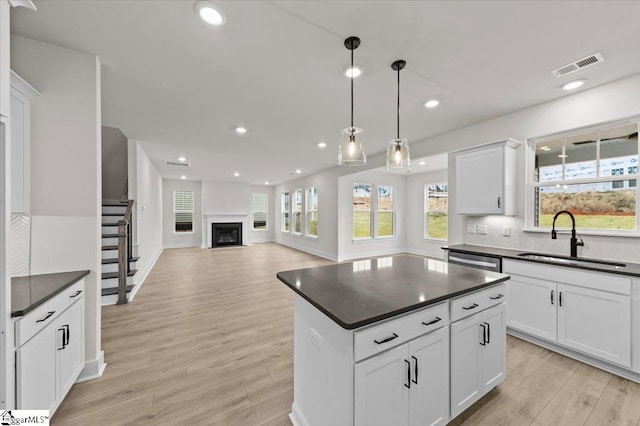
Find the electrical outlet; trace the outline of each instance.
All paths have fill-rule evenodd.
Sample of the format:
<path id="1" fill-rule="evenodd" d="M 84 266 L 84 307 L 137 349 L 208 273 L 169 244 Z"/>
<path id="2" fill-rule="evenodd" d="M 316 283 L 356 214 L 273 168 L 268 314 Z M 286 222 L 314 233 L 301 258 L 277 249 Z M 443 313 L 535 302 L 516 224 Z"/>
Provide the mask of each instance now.
<path id="1" fill-rule="evenodd" d="M 505 236 L 510 236 L 510 226 L 504 225 L 502 228 L 502 235 Z"/>
<path id="2" fill-rule="evenodd" d="M 487 234 L 488 230 L 488 229 L 487 225 L 477 225 L 477 233 L 480 234 Z"/>
<path id="3" fill-rule="evenodd" d="M 476 225 L 467 225 L 467 233 L 470 234 L 475 234 L 476 232 Z"/>
<path id="4" fill-rule="evenodd" d="M 310 328 L 310 332 L 312 343 L 319 349 L 321 349 L 321 343 L 322 337 L 317 331 L 312 328 Z"/>

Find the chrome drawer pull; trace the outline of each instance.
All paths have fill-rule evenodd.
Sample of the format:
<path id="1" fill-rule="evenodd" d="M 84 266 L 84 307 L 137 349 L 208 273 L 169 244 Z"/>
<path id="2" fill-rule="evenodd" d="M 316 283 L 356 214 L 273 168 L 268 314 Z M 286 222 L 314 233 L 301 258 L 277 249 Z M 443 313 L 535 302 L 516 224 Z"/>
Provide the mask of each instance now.
<path id="1" fill-rule="evenodd" d="M 43 322 L 50 318 L 51 316 L 55 314 L 55 311 L 49 311 L 47 315 L 43 318 L 36 321 L 38 323 Z"/>
<path id="2" fill-rule="evenodd" d="M 503 294 L 499 294 L 495 296 L 490 296 L 490 299 L 493 300 L 497 300 L 505 296 Z"/>
<path id="3" fill-rule="evenodd" d="M 393 335 L 380 341 L 376 340 L 373 341 L 377 344 L 381 344 L 386 343 L 395 339 L 398 337 L 400 337 L 395 333 L 393 333 Z"/>
<path id="4" fill-rule="evenodd" d="M 441 318 L 436 316 L 434 320 L 427 322 L 429 323 L 422 322 L 423 325 L 428 326 L 436 323 L 442 320 L 441 319 Z"/>
<path id="5" fill-rule="evenodd" d="M 473 303 L 472 305 L 465 307 L 461 308 L 465 310 L 470 310 L 474 309 L 479 306 L 477 303 Z"/>
<path id="6" fill-rule="evenodd" d="M 70 296 L 70 298 L 74 298 L 81 294 L 82 292 L 82 290 L 78 290 L 75 294 Z"/>

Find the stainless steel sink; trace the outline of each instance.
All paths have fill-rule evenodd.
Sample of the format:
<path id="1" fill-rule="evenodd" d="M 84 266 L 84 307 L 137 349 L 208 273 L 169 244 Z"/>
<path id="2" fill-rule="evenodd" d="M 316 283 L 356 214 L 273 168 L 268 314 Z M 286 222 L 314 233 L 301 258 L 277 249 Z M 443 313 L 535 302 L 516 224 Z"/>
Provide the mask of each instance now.
<path id="1" fill-rule="evenodd" d="M 618 270 L 626 267 L 626 264 L 621 263 L 604 261 L 591 259 L 582 259 L 570 257 L 557 256 L 535 253 L 522 253 L 517 256 L 529 259 L 571 266 L 580 266 L 597 268 L 602 269 L 607 269 Z"/>

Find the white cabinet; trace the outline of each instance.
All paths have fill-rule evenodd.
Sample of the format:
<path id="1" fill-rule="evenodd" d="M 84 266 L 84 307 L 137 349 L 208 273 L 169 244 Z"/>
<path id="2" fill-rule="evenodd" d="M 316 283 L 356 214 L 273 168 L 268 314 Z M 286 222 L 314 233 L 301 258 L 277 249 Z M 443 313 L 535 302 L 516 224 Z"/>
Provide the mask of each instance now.
<path id="1" fill-rule="evenodd" d="M 508 284 L 509 310 L 507 326 L 511 329 L 531 335 L 620 366 L 631 367 L 631 326 L 632 322 L 631 305 L 631 286 L 630 279 L 624 276 L 564 268 L 533 263 L 505 260 L 504 271 L 512 277 Z"/>
<path id="2" fill-rule="evenodd" d="M 508 283 L 508 296 L 509 300 L 508 319 L 508 326 L 547 340 L 556 340 L 557 333 L 556 320 L 556 308 L 557 298 L 556 283 L 538 279 L 513 275 Z"/>
<path id="3" fill-rule="evenodd" d="M 517 159 L 516 150 L 521 143 L 512 139 L 508 139 L 454 153 L 456 161 L 456 180 L 455 185 L 457 213 L 468 215 L 492 215 L 496 214 L 509 215 L 516 215 L 516 165 Z"/>
<path id="4" fill-rule="evenodd" d="M 629 367 L 631 360 L 631 327 L 630 298 L 626 296 L 564 284 L 558 284 L 558 343 L 571 348 L 611 362 Z"/>
<path id="5" fill-rule="evenodd" d="M 57 336 L 57 329 L 50 325 L 37 334 L 16 351 L 16 388 L 17 392 L 16 396 L 17 408 L 22 409 L 32 409 L 53 410 L 57 400 L 57 387 L 56 376 L 57 358 L 56 354 L 57 350 L 56 343 L 62 341 Z"/>
<path id="6" fill-rule="evenodd" d="M 356 426 L 410 426 L 443 425 L 448 422 L 449 358 L 449 328 L 445 327 L 438 330 L 360 362 L 355 365 L 355 375 L 354 422 Z"/>
<path id="7" fill-rule="evenodd" d="M 20 345 L 16 350 L 16 373 L 17 409 L 47 409 L 53 414 L 79 376 L 84 366 L 84 280 L 81 280 L 35 310 L 16 321 L 16 339 Z M 47 324 L 36 329 L 33 324 Z"/>
<path id="8" fill-rule="evenodd" d="M 30 167 L 31 113 L 31 99 L 39 94 L 34 88 L 12 71 L 11 76 L 11 115 L 10 119 L 11 137 L 11 212 L 28 214 L 30 210 Z"/>
<path id="9" fill-rule="evenodd" d="M 451 418 L 457 416 L 506 378 L 506 331 L 505 304 L 503 303 L 451 324 Z"/>

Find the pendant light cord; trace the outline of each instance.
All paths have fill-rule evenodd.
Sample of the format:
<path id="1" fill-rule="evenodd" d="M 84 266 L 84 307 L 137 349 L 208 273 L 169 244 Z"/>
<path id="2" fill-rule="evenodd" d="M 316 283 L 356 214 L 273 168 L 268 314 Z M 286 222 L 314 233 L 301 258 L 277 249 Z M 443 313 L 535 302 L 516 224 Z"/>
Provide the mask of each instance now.
<path id="1" fill-rule="evenodd" d="M 354 81 L 353 83 L 354 77 L 354 71 L 353 67 L 354 63 L 354 50 L 352 47 L 351 52 L 351 127 L 353 130 L 354 124 L 354 117 L 353 119 L 354 113 Z"/>
<path id="2" fill-rule="evenodd" d="M 400 138 L 400 134 L 399 136 L 400 128 L 400 77 L 400 69 L 398 69 L 397 74 L 397 85 L 398 89 L 397 98 L 397 139 L 399 142 Z"/>

